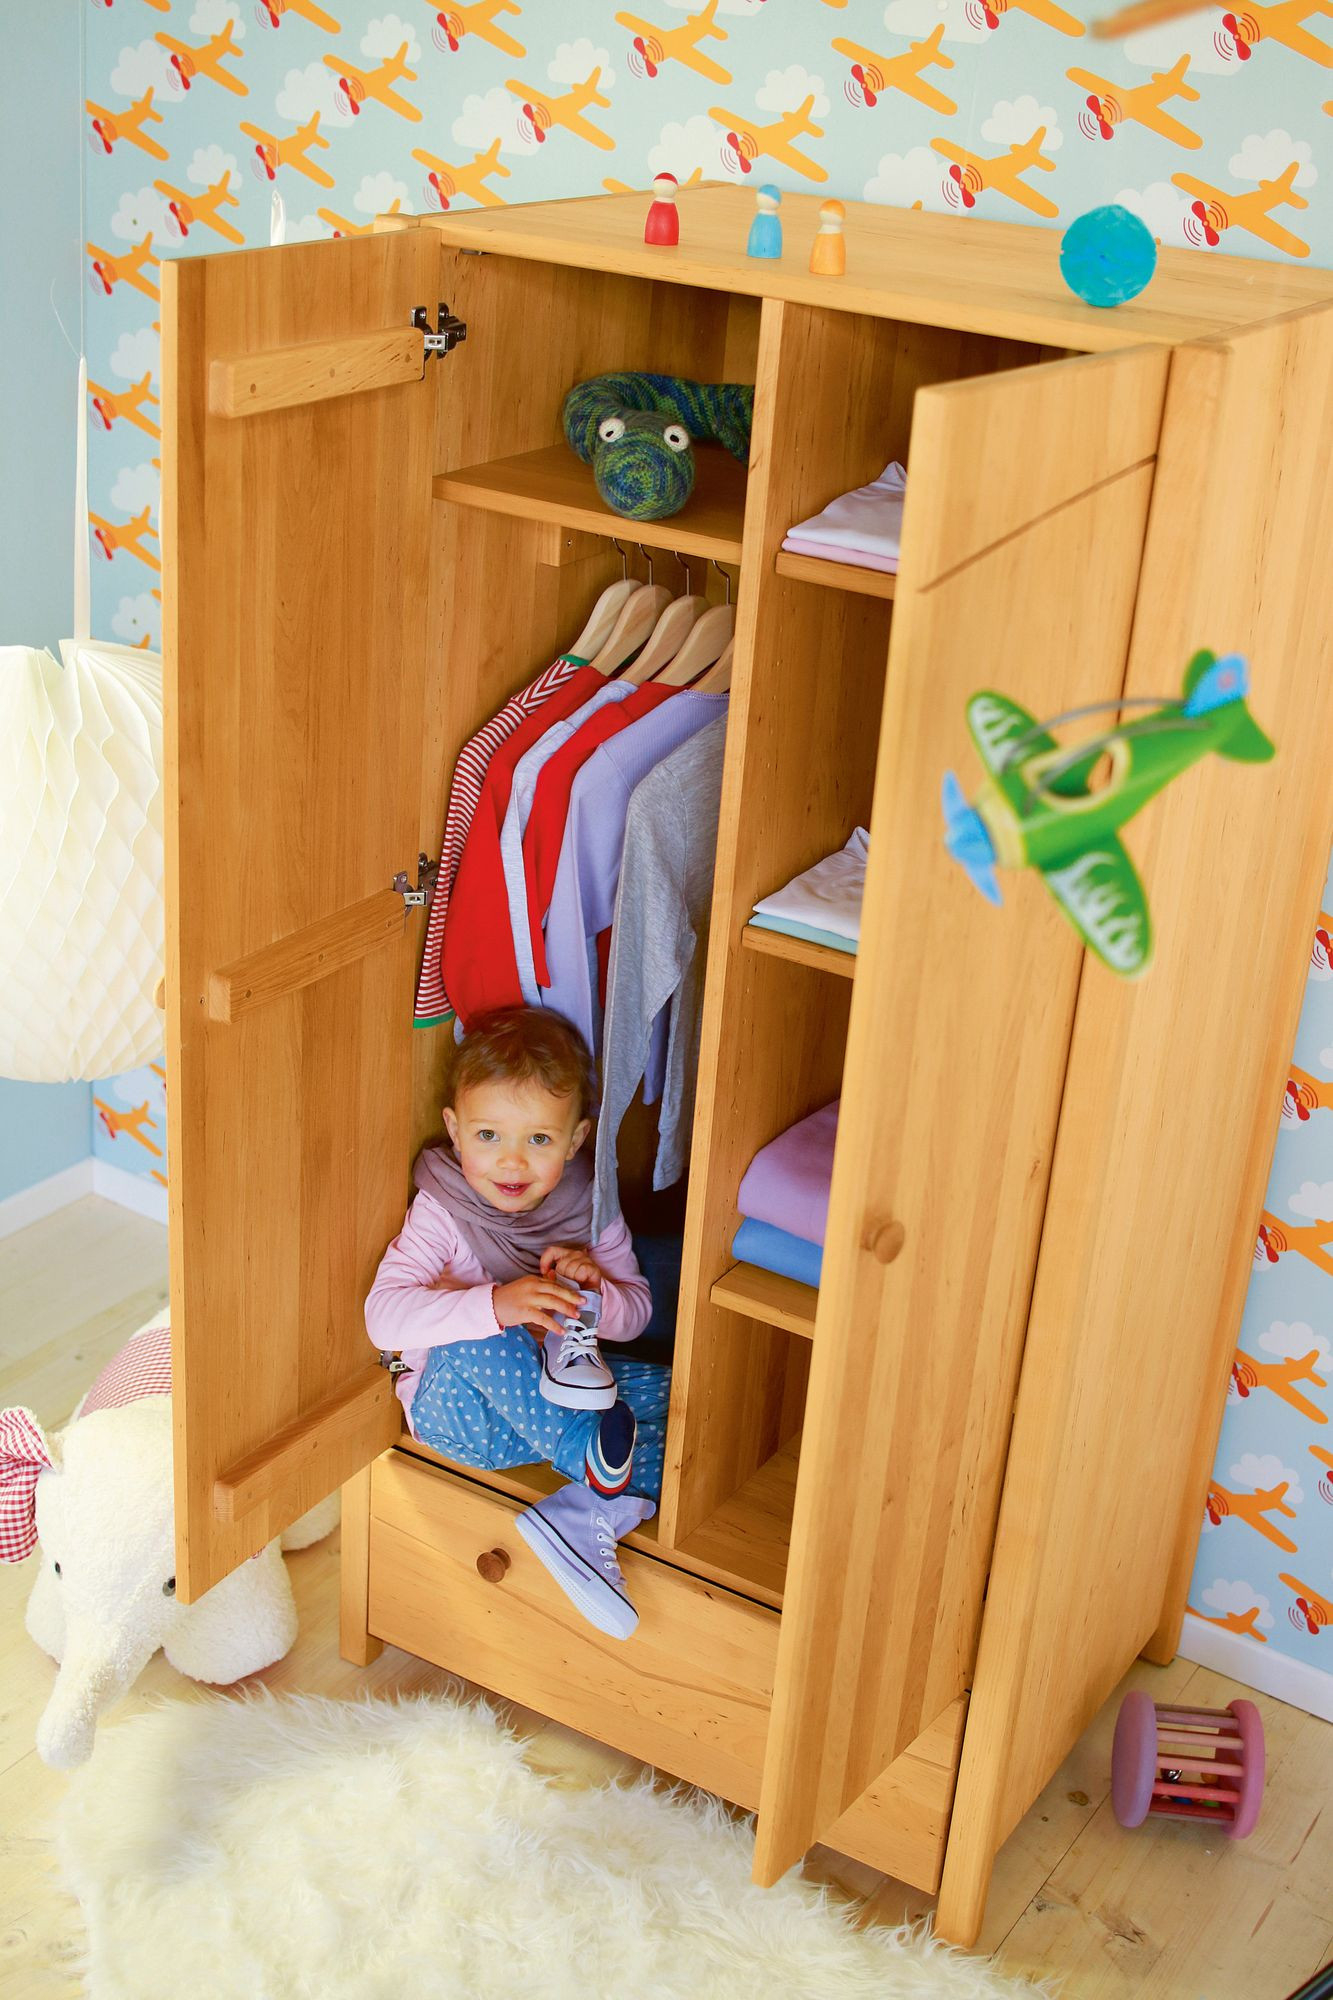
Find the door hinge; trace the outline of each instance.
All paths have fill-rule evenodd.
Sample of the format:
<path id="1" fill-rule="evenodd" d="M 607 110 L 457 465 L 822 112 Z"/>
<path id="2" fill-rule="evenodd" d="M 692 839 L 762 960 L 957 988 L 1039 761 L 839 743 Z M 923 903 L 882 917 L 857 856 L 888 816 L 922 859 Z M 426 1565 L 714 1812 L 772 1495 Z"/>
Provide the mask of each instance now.
<path id="1" fill-rule="evenodd" d="M 442 302 L 438 305 L 437 328 L 432 330 L 427 306 L 419 306 L 413 309 L 410 323 L 423 332 L 425 359 L 433 355 L 443 357 L 467 338 L 467 327 L 465 322 L 450 313 L 447 303 Z"/>
<path id="2" fill-rule="evenodd" d="M 432 898 L 439 864 L 423 852 L 419 854 L 416 886 L 412 887 L 407 871 L 400 871 L 393 878 L 391 888 L 403 896 L 405 908 L 426 907 Z"/>

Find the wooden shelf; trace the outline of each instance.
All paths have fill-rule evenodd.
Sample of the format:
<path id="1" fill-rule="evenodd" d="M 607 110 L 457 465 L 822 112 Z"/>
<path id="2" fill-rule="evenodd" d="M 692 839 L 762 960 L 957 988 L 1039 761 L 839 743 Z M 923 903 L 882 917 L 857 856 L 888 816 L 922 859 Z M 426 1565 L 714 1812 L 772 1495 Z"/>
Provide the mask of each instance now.
<path id="1" fill-rule="evenodd" d="M 742 933 L 742 942 L 747 949 L 829 972 L 850 979 L 854 977 L 857 957 L 856 952 L 846 952 L 805 939 L 747 924 Z"/>
<path id="2" fill-rule="evenodd" d="M 785 1583 L 801 1440 L 796 1436 L 763 1464 L 741 1488 L 688 1537 L 677 1552 L 683 1560 L 736 1580 L 736 1586 L 764 1602 L 780 1607 Z"/>
<path id="3" fill-rule="evenodd" d="M 893 599 L 896 589 L 897 574 L 802 555 L 788 551 L 778 551 L 775 562 L 775 573 L 832 588 L 881 599 Z"/>
<path id="4" fill-rule="evenodd" d="M 597 492 L 591 470 L 563 443 L 436 476 L 433 482 L 434 497 L 539 522 L 554 523 L 633 544 L 676 551 L 733 564 L 740 562 L 747 470 L 721 448 L 696 446 L 696 482 L 690 500 L 680 512 L 660 522 L 629 521 L 606 506 Z"/>
<path id="5" fill-rule="evenodd" d="M 808 1338 L 813 1338 L 818 1290 L 798 1281 L 741 1262 L 730 1268 L 711 1288 L 710 1297 L 713 1304 Z"/>

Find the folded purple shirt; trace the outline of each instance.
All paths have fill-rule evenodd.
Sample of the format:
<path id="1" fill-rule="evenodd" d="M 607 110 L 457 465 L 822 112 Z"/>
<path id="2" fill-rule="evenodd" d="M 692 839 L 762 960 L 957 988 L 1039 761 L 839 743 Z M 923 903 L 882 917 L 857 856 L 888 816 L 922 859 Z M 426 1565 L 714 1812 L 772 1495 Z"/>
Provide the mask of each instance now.
<path id="1" fill-rule="evenodd" d="M 825 1236 L 839 1103 L 837 1099 L 797 1123 L 760 1150 L 741 1181 L 737 1206 L 741 1214 L 822 1246 Z"/>

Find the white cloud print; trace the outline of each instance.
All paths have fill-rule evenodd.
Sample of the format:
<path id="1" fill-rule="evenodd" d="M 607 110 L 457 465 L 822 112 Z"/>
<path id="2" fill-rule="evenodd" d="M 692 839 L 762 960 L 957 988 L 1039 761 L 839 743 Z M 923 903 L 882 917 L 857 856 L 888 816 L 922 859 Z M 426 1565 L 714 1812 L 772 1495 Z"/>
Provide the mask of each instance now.
<path id="1" fill-rule="evenodd" d="M 319 62 L 312 62 L 303 69 L 288 70 L 274 105 L 280 117 L 296 124 L 304 124 L 318 111 L 323 123 L 351 124 L 354 114 L 334 72 Z"/>
<path id="2" fill-rule="evenodd" d="M 386 169 L 375 174 L 363 176 L 353 200 L 353 207 L 359 213 L 373 215 L 389 212 L 396 199 L 401 209 L 407 211 L 408 191 L 406 184 L 398 180 Z"/>
<path id="3" fill-rule="evenodd" d="M 866 201 L 908 209 L 919 200 L 928 208 L 943 208 L 941 179 L 945 164 L 930 147 L 918 146 L 901 155 L 889 154 L 881 157 L 876 175 L 864 186 L 863 197 Z"/>
<path id="4" fill-rule="evenodd" d="M 1312 1221 L 1333 1221 L 1333 1180 L 1321 1184 L 1313 1181 L 1304 1181 L 1297 1192 L 1288 1196 L 1288 1207 L 1292 1213 Z"/>
<path id="5" fill-rule="evenodd" d="M 1022 144 L 1029 140 L 1038 127 L 1046 128 L 1040 149 L 1047 154 L 1059 149 L 1064 140 L 1054 107 L 1042 106 L 1034 95 L 1024 95 L 1014 100 L 996 102 L 989 118 L 981 126 L 981 134 L 985 139 L 1004 145 Z"/>
<path id="6" fill-rule="evenodd" d="M 237 174 L 238 164 L 236 156 L 217 144 L 196 149 L 186 171 L 186 179 L 192 185 L 204 188 L 214 185 L 225 176 L 229 180 Z"/>
<path id="7" fill-rule="evenodd" d="M 982 9 L 972 0 L 891 0 L 884 13 L 884 25 L 893 33 L 919 39 L 927 36 L 943 20 L 945 42 L 980 42 L 986 40 L 989 32 Z"/>
<path id="8" fill-rule="evenodd" d="M 1309 141 L 1293 140 L 1285 129 L 1277 128 L 1264 135 L 1252 134 L 1246 137 L 1239 152 L 1229 159 L 1229 171 L 1236 180 L 1254 182 L 1279 177 L 1294 160 L 1301 163 L 1293 183 L 1297 189 L 1309 188 L 1318 178 Z"/>
<path id="9" fill-rule="evenodd" d="M 140 382 L 146 372 L 156 377 L 159 364 L 160 342 L 159 335 L 151 326 L 136 332 L 127 332 L 120 335 L 110 358 L 110 372 L 119 379 L 129 382 Z"/>
<path id="10" fill-rule="evenodd" d="M 160 616 L 160 606 L 150 593 L 145 592 L 135 596 L 123 596 L 111 621 L 113 635 L 124 644 L 135 645 L 144 637 L 148 637 L 150 646 L 157 648 Z"/>
<path id="11" fill-rule="evenodd" d="M 468 96 L 451 129 L 454 142 L 476 151 L 484 151 L 499 136 L 502 153 L 529 154 L 536 152 L 538 143 L 526 121 L 520 124 L 521 107 L 516 97 L 500 85 L 485 93 Z"/>
<path id="12" fill-rule="evenodd" d="M 605 95 L 616 81 L 608 49 L 596 45 L 586 36 L 573 42 L 561 44 L 547 68 L 547 75 L 553 82 L 568 87 L 584 84 L 594 70 L 600 71 L 597 88 Z"/>
<path id="13" fill-rule="evenodd" d="M 150 184 L 123 194 L 111 219 L 110 227 L 112 235 L 123 241 L 138 244 L 147 232 L 159 237 L 170 234 L 170 219 L 166 197 L 157 192 Z"/>
<path id="14" fill-rule="evenodd" d="M 1160 244 L 1175 246 L 1187 246 L 1190 240 L 1185 231 L 1185 219 L 1190 211 L 1190 198 L 1167 181 L 1157 181 L 1140 190 L 1125 189 L 1116 194 L 1115 201 L 1139 217 Z"/>
<path id="15" fill-rule="evenodd" d="M 212 36 L 221 32 L 230 20 L 233 25 L 233 41 L 242 41 L 246 31 L 237 0 L 198 0 L 189 20 L 189 26 L 195 34 Z"/>
<path id="16" fill-rule="evenodd" d="M 669 123 L 662 128 L 658 144 L 648 154 L 648 163 L 652 173 L 671 172 L 683 184 L 697 168 L 706 176 L 717 174 L 720 169 L 722 136 L 718 124 L 702 113 L 682 123 Z"/>
<path id="17" fill-rule="evenodd" d="M 1333 1044 L 1319 1051 L 1319 1061 L 1322 1068 L 1333 1075 Z"/>
<path id="18" fill-rule="evenodd" d="M 822 78 L 799 65 L 791 65 L 786 70 L 768 72 L 764 85 L 756 92 L 755 102 L 759 109 L 777 116 L 797 109 L 807 97 L 814 96 L 810 115 L 817 120 L 829 112 L 830 102 Z"/>
<path id="19" fill-rule="evenodd" d="M 406 43 L 406 60 L 410 66 L 420 61 L 421 45 L 414 28 L 393 12 L 371 21 L 360 43 L 361 53 L 378 60 L 396 56 L 399 49 Z"/>
<path id="20" fill-rule="evenodd" d="M 1211 1609 L 1222 1614 L 1244 1614 L 1257 1608 L 1258 1614 L 1254 1621 L 1255 1626 L 1262 1630 L 1272 1629 L 1274 1622 L 1269 1598 L 1255 1589 L 1248 1581 L 1218 1579 L 1202 1592 L 1202 1602 Z"/>
<path id="21" fill-rule="evenodd" d="M 1304 1497 L 1297 1470 L 1285 1465 L 1279 1456 L 1271 1453 L 1262 1455 L 1250 1452 L 1243 1455 L 1230 1469 L 1230 1477 L 1238 1486 L 1258 1490 L 1272 1490 L 1285 1484 L 1284 1502 L 1293 1507 L 1298 1506 Z"/>
<path id="22" fill-rule="evenodd" d="M 158 506 L 160 491 L 160 471 L 150 460 L 135 466 L 120 468 L 111 490 L 111 500 L 114 507 L 128 515 L 137 515 L 147 506 L 155 510 Z"/>
<path id="23" fill-rule="evenodd" d="M 1123 44 L 1123 56 L 1132 65 L 1157 72 L 1171 69 L 1183 54 L 1189 54 L 1189 75 L 1192 81 L 1198 73 L 1217 76 L 1235 76 L 1245 71 L 1236 54 L 1233 38 L 1221 27 L 1218 12 L 1202 10 L 1197 14 L 1128 37 Z"/>
<path id="24" fill-rule="evenodd" d="M 116 94 L 135 99 L 141 98 L 147 89 L 153 88 L 160 92 L 167 90 L 172 74 L 170 53 L 152 38 L 133 46 L 122 48 L 110 78 L 110 88 Z"/>
<path id="25" fill-rule="evenodd" d="M 1282 1359 L 1300 1359 L 1314 1351 L 1319 1357 L 1314 1365 L 1317 1372 L 1326 1372 L 1330 1359 L 1330 1342 L 1326 1336 L 1315 1333 L 1311 1326 L 1302 1322 L 1287 1323 L 1275 1321 L 1259 1335 L 1257 1345 L 1264 1352 Z"/>
<path id="26" fill-rule="evenodd" d="M 331 237 L 335 234 L 334 226 L 322 218 L 317 212 L 309 211 L 293 220 L 289 215 L 286 224 L 285 243 L 301 243 L 323 240 Z"/>

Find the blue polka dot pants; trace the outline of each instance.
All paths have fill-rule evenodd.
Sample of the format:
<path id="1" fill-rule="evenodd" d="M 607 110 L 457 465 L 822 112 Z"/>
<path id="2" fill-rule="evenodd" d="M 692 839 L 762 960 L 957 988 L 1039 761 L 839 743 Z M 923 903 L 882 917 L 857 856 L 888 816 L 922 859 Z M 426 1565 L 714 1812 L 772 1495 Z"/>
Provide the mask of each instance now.
<path id="1" fill-rule="evenodd" d="M 549 1402 L 540 1392 L 540 1352 L 533 1338 L 520 1328 L 511 1328 L 486 1339 L 448 1343 L 431 1350 L 411 1405 L 412 1429 L 421 1441 L 447 1457 L 479 1469 L 508 1469 L 545 1461 L 573 1482 L 584 1483 L 588 1447 L 601 1422 L 601 1411 L 574 1411 Z M 670 1369 L 619 1357 L 608 1346 L 602 1353 L 617 1382 L 620 1398 L 635 1414 L 637 1433 L 629 1492 L 657 1500 L 661 1490 Z"/>

